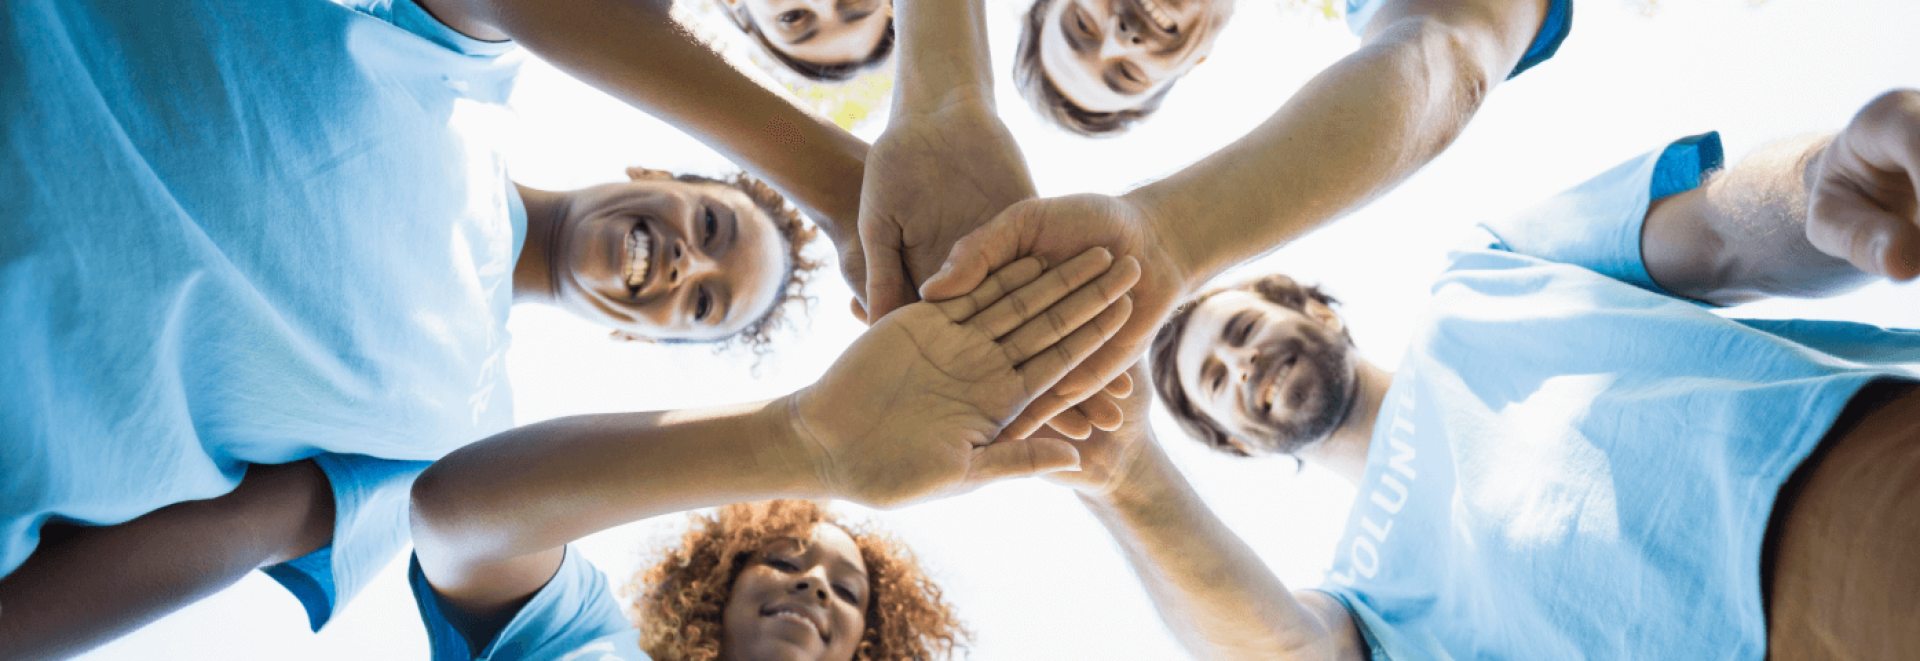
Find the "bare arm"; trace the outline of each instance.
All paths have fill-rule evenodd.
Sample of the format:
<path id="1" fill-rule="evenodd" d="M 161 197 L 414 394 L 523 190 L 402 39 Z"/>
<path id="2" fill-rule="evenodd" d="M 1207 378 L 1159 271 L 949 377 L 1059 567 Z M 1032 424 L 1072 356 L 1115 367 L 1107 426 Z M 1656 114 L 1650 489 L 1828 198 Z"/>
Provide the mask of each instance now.
<path id="1" fill-rule="evenodd" d="M 967 298 L 906 307 L 865 333 L 816 384 L 776 401 L 699 410 L 584 416 L 551 421 L 509 431 L 455 451 L 428 469 L 414 485 L 412 525 L 418 561 L 429 582 L 446 603 L 471 620 L 463 634 L 481 646 L 559 569 L 565 544 L 590 533 L 640 518 L 700 507 L 773 498 L 845 498 L 881 507 L 966 490 L 989 481 L 1070 467 L 1076 459 L 1071 444 L 1052 439 L 990 443 L 1005 421 L 1118 329 L 1130 309 L 1123 294 L 1138 275 L 1138 264 L 1096 249 L 1042 274 L 1038 259 L 1023 260 L 1001 270 Z"/>
<path id="2" fill-rule="evenodd" d="M 1867 105 L 1848 127 L 1837 135 L 1791 139 L 1767 146 L 1692 190 L 1653 201 L 1642 228 L 1641 247 L 1644 264 L 1656 283 L 1676 294 L 1725 306 L 1774 296 L 1815 297 L 1841 294 L 1884 276 L 1911 278 L 1920 268 L 1920 214 L 1916 214 L 1914 177 L 1920 166 L 1920 92 L 1903 90 L 1886 93 Z M 1815 243 L 1823 231 L 1828 235 L 1825 248 Z M 1824 205 L 1812 203 L 1815 196 L 1823 196 Z"/>
<path id="3" fill-rule="evenodd" d="M 667 2 L 620 0 L 423 0 L 420 4 L 449 26 L 482 40 L 510 38 L 566 72 L 685 131 L 780 190 L 819 224 L 836 246 L 854 245 L 859 192 L 867 144 L 816 114 L 807 112 L 746 77 L 673 21 Z"/>
<path id="4" fill-rule="evenodd" d="M 1547 0 L 1408 0 L 1387 5 L 1371 20 L 1361 48 L 1317 75 L 1266 121 L 1239 141 L 1171 176 L 1125 195 L 1161 227 L 1178 227 L 1178 231 L 1160 231 L 1193 288 L 1223 270 L 1298 237 L 1361 206 L 1390 189 L 1439 154 L 1457 137 L 1489 92 L 1512 71 L 1544 21 Z"/>
<path id="5" fill-rule="evenodd" d="M 1200 499 L 1150 436 L 1143 441 L 1133 467 L 1111 494 L 1100 496 L 1083 493 L 1080 499 L 1116 539 L 1168 627 L 1196 659 L 1219 659 L 1362 660 L 1365 648 L 1347 612 L 1335 599 L 1314 591 L 1289 592 L 1246 543 L 1223 524 Z"/>
<path id="6" fill-rule="evenodd" d="M 0 659 L 65 658 L 89 650 L 231 585 L 252 570 L 301 557 L 330 543 L 334 521 L 333 498 L 326 476 L 311 460 L 279 465 L 254 465 L 234 491 L 216 498 L 173 505 L 117 526 L 75 529 L 67 539 L 46 541 L 25 563 L 0 582 Z"/>

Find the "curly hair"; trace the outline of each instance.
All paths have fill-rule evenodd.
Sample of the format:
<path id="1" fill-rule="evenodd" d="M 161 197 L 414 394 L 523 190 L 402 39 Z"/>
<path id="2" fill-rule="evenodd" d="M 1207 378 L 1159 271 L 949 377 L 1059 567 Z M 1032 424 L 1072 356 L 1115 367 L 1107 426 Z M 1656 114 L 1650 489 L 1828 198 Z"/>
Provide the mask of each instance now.
<path id="1" fill-rule="evenodd" d="M 770 351 L 772 331 L 785 321 L 789 303 L 804 307 L 809 299 L 804 291 L 823 261 L 806 257 L 803 252 L 819 235 L 818 229 L 804 220 L 803 216 L 788 203 L 784 197 L 770 186 L 744 173 L 736 173 L 724 180 L 693 174 L 676 175 L 675 180 L 688 183 L 725 185 L 741 191 L 765 214 L 787 245 L 786 266 L 780 292 L 769 306 L 739 332 L 716 341 L 716 351 L 723 351 L 736 346 L 743 346 L 756 356 L 763 356 Z"/>
<path id="2" fill-rule="evenodd" d="M 811 80 L 825 82 L 837 82 L 849 80 L 860 72 L 877 66 L 886 62 L 894 50 L 896 38 L 894 19 L 890 14 L 887 18 L 887 23 L 874 47 L 863 59 L 847 62 L 827 64 L 811 62 L 795 58 L 775 47 L 749 15 L 743 12 L 725 11 L 738 27 L 753 38 L 763 50 L 792 71 Z"/>
<path id="3" fill-rule="evenodd" d="M 1019 92 L 1039 115 L 1061 128 L 1085 137 L 1110 137 L 1118 135 L 1158 110 L 1173 85 L 1173 81 L 1134 108 L 1113 112 L 1103 112 L 1087 110 L 1066 97 L 1045 71 L 1041 61 L 1039 42 L 1045 27 L 1045 17 L 1054 0 L 1036 0 L 1025 15 L 1014 60 L 1014 78 Z"/>
<path id="4" fill-rule="evenodd" d="M 1215 450 L 1241 457 L 1251 456 L 1232 443 L 1233 433 L 1199 409 L 1187 396 L 1179 380 L 1176 354 L 1184 334 L 1186 323 L 1198 306 L 1212 296 L 1229 291 L 1251 292 L 1276 305 L 1304 313 L 1310 300 L 1330 307 L 1339 302 L 1316 286 L 1302 285 L 1287 275 L 1271 274 L 1232 286 L 1217 288 L 1199 294 L 1173 312 L 1155 335 L 1149 350 L 1153 386 L 1174 419 L 1189 435 Z M 1351 336 L 1343 326 L 1339 333 L 1351 345 Z M 1282 450 L 1288 454 L 1300 449 L 1297 445 Z M 1300 438 L 1301 445 L 1309 441 Z"/>
<path id="5" fill-rule="evenodd" d="M 659 550 L 659 561 L 637 575 L 625 592 L 632 596 L 629 611 L 638 621 L 641 648 L 658 661 L 712 661 L 721 651 L 722 615 L 736 580 L 757 552 L 777 537 L 802 535 L 819 523 L 833 524 L 845 530 L 858 546 L 870 580 L 864 632 L 854 657 L 855 661 L 933 660 L 951 658 L 970 638 L 940 590 L 921 569 L 910 550 L 898 540 L 864 525 L 848 525 L 816 501 L 776 500 L 725 506 L 711 516 L 695 515 L 678 545 Z"/>

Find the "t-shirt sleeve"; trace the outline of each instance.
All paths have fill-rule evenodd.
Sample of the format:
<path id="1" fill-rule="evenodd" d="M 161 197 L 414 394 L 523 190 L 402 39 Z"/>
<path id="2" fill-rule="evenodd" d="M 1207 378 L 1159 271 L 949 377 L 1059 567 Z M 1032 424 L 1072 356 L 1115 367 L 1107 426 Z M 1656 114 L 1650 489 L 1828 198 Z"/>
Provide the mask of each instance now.
<path id="1" fill-rule="evenodd" d="M 1570 32 L 1572 16 L 1572 0 L 1552 0 L 1541 27 L 1525 52 L 1508 77 L 1510 79 L 1552 57 Z M 1346 0 L 1346 21 L 1350 30 L 1356 35 L 1363 35 L 1367 26 L 1382 7 L 1392 0 Z"/>
<path id="2" fill-rule="evenodd" d="M 1483 224 L 1480 228 L 1491 236 L 1474 240 L 1484 247 L 1582 267 L 1662 295 L 1672 295 L 1656 284 L 1646 270 L 1640 247 L 1641 230 L 1651 201 L 1697 187 L 1706 173 L 1721 167 L 1723 156 L 1718 134 L 1711 132 L 1677 140 L 1663 149 L 1630 160 L 1525 211 L 1498 222 Z"/>
<path id="3" fill-rule="evenodd" d="M 332 544 L 307 555 L 262 570 L 295 596 L 307 613 L 312 631 L 320 631 L 408 542 L 407 511 L 412 481 L 432 462 L 386 460 L 359 455 L 325 454 L 312 457 L 329 481 L 334 498 L 335 520 Z"/>
<path id="4" fill-rule="evenodd" d="M 615 602 L 604 575 L 572 546 L 568 546 L 557 572 L 476 655 L 450 619 L 452 615 L 424 577 L 416 556 L 409 571 L 409 579 L 421 617 L 428 631 L 433 661 L 533 661 L 537 660 L 588 661 L 644 661 L 649 658 L 637 648 L 638 633 Z"/>
<path id="5" fill-rule="evenodd" d="M 1368 647 L 1368 661 L 1453 661 L 1451 657 L 1436 639 L 1419 631 L 1405 630 L 1388 622 L 1356 595 L 1343 589 L 1323 586 L 1317 590 L 1337 599 L 1347 611 Z"/>
<path id="6" fill-rule="evenodd" d="M 445 24 L 411 0 L 332 0 L 338 4 L 392 24 L 441 46 L 462 54 L 485 57 L 498 56 L 514 49 L 512 41 L 492 42 L 478 40 L 461 33 Z"/>

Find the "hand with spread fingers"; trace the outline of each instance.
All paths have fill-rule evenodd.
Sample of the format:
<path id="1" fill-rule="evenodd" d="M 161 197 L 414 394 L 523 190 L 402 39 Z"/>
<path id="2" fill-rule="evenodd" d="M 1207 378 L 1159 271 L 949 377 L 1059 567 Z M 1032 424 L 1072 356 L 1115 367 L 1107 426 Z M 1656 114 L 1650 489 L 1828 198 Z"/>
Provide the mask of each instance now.
<path id="1" fill-rule="evenodd" d="M 1920 189 L 1920 90 L 1905 89 L 1886 92 L 1866 105 L 1824 150 L 1815 179 L 1809 185 L 1811 195 L 1806 231 L 1809 242 L 1826 254 L 1843 259 L 1866 273 L 1903 281 L 1920 276 L 1920 203 L 1916 203 L 1916 189 Z"/>
<path id="2" fill-rule="evenodd" d="M 1049 422 L 1063 434 L 1082 439 L 1095 428 L 1110 429 L 1119 424 L 1123 409 L 1112 399 L 1133 389 L 1123 372 L 1145 350 L 1158 326 L 1188 294 L 1185 272 L 1160 238 L 1161 231 L 1142 209 L 1124 198 L 1084 194 L 1055 198 L 1027 200 L 1008 208 L 983 228 L 957 242 L 946 266 L 921 287 L 922 296 L 933 301 L 961 295 L 1001 265 L 1031 254 L 1059 261 L 1092 247 L 1107 247 L 1119 256 L 1132 257 L 1140 262 L 1141 275 L 1131 292 L 1134 313 L 1114 337 L 1050 391 L 1040 397 L 1006 428 L 1005 437 L 1023 438 Z"/>
<path id="3" fill-rule="evenodd" d="M 815 385 L 794 394 L 789 401 L 794 427 L 809 449 L 823 488 L 837 496 L 872 506 L 889 507 L 968 490 L 992 480 L 1071 468 L 1078 460 L 1072 445 L 1060 439 L 995 440 L 1006 423 L 1121 329 L 1132 311 L 1127 292 L 1141 275 L 1137 261 L 1095 247 L 1043 270 L 1041 258 L 1016 260 L 982 280 L 970 291 L 943 301 L 914 303 L 887 316 L 854 343 Z"/>

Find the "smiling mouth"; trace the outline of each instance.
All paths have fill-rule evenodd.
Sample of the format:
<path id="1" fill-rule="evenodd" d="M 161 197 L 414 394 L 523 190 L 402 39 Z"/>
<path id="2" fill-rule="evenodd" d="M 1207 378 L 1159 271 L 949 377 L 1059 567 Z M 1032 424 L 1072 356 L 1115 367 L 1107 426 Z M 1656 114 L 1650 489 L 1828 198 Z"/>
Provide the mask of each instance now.
<path id="1" fill-rule="evenodd" d="M 762 615 L 766 617 L 786 619 L 805 625 L 809 629 L 824 643 L 830 643 L 830 637 L 820 624 L 813 619 L 791 606 L 775 606 L 763 611 Z"/>
<path id="2" fill-rule="evenodd" d="M 651 271 L 652 241 L 651 235 L 647 232 L 645 222 L 635 224 L 625 238 L 625 248 L 626 262 L 623 270 L 625 283 L 630 290 L 638 292 L 647 281 Z"/>
<path id="3" fill-rule="evenodd" d="M 1170 34 L 1177 33 L 1178 27 L 1169 10 L 1155 0 L 1139 0 L 1139 4 L 1151 22 L 1162 31 Z"/>
<path id="4" fill-rule="evenodd" d="M 1270 369 L 1256 400 L 1260 410 L 1265 417 L 1271 420 L 1273 413 L 1273 404 L 1280 399 L 1282 387 L 1286 378 L 1295 366 L 1299 358 L 1298 353 L 1293 354 L 1285 358 L 1279 366 Z"/>

